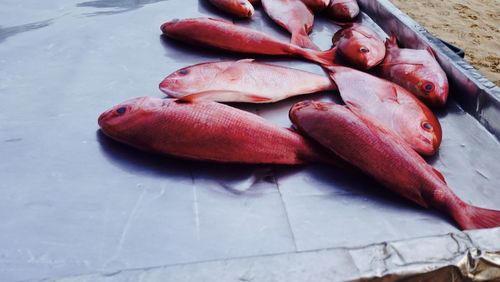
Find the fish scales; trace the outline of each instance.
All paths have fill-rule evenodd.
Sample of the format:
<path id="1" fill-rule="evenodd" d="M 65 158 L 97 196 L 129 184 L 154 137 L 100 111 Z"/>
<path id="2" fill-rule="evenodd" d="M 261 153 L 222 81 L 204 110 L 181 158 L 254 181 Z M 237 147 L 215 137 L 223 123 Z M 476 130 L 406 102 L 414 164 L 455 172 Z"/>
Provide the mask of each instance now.
<path id="1" fill-rule="evenodd" d="M 223 162 L 252 163 L 300 164 L 310 162 L 324 162 L 335 163 L 335 158 L 331 158 L 321 149 L 310 143 L 300 135 L 287 129 L 279 127 L 254 114 L 225 105 L 213 102 L 184 103 L 174 99 L 161 99 L 149 97 L 140 97 L 122 103 L 101 114 L 98 120 L 102 130 L 106 135 L 116 140 L 144 150 L 191 159 Z"/>

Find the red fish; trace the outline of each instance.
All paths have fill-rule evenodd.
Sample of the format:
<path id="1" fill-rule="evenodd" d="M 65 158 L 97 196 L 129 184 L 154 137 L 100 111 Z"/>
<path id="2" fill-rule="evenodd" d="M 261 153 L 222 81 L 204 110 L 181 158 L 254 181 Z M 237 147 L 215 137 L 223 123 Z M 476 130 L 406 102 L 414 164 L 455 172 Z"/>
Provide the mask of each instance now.
<path id="1" fill-rule="evenodd" d="M 290 117 L 293 123 L 303 132 L 343 159 L 371 176 L 391 190 L 412 201 L 426 208 L 432 207 L 449 214 L 458 224 L 463 229 L 491 228 L 500 226 L 500 211 L 485 209 L 473 206 L 459 199 L 447 185 L 442 175 L 431 166 L 401 139 L 390 131 L 366 116 L 355 114 L 344 106 L 331 103 L 304 101 L 293 106 L 290 112 Z"/>
<path id="2" fill-rule="evenodd" d="M 159 85 L 161 91 L 172 97 L 182 98 L 184 100 L 207 100 L 223 102 L 236 102 L 267 103 L 279 101 L 292 96 L 330 90 L 336 90 L 335 84 L 326 76 L 286 67 L 256 62 L 250 58 L 245 60 L 204 63 L 183 68 L 167 76 Z"/>
<path id="3" fill-rule="evenodd" d="M 360 112 L 381 123 L 392 130 L 402 138 L 415 150 L 420 154 L 429 156 L 434 154 L 440 145 L 442 137 L 442 133 L 440 124 L 433 113 L 421 102 L 405 89 L 396 84 L 360 71 L 345 67 L 339 66 L 328 67 L 330 76 L 337 86 L 341 97 L 348 107 L 354 111 Z"/>
<path id="4" fill-rule="evenodd" d="M 222 104 L 214 102 L 183 103 L 173 99 L 163 99 L 148 97 L 139 97 L 122 103 L 101 114 L 98 120 L 102 132 L 111 138 L 142 150 L 175 156 L 189 159 L 222 162 L 258 164 L 285 164 L 290 165 L 324 161 L 329 162 L 334 162 L 322 149 L 314 146 L 300 135 L 288 129 L 281 128 L 256 115 Z"/>
<path id="5" fill-rule="evenodd" d="M 262 4 L 266 13 L 279 25 L 291 33 L 291 43 L 302 47 L 317 50 L 321 50 L 311 40 L 308 35 L 312 31 L 314 20 L 314 16 L 312 12 L 304 3 L 299 0 L 262 0 Z"/>
<path id="6" fill-rule="evenodd" d="M 356 0 L 331 0 L 330 4 L 328 7 L 327 12 L 333 20 L 344 21 L 352 21 L 359 14 L 360 10 L 359 6 Z"/>
<path id="7" fill-rule="evenodd" d="M 399 48 L 395 35 L 386 41 L 387 54 L 384 60 L 380 65 L 381 75 L 385 78 L 394 82 L 400 85 L 408 90 L 425 103 L 430 106 L 440 107 L 444 105 L 447 100 L 449 87 L 446 75 L 435 58 L 432 49 L 422 50 Z"/>
<path id="8" fill-rule="evenodd" d="M 337 47 L 339 53 L 346 62 L 356 68 L 363 70 L 368 70 L 382 62 L 385 56 L 386 50 L 384 43 L 374 31 L 368 28 L 358 24 L 351 24 L 351 25 L 338 31 L 334 36 L 332 40 L 333 44 Z"/>
<path id="9" fill-rule="evenodd" d="M 163 24 L 161 27 L 162 32 L 167 36 L 178 40 L 197 45 L 209 46 L 224 50 L 235 52 L 268 55 L 290 56 L 301 57 L 323 65 L 332 65 L 335 54 L 334 48 L 327 51 L 318 51 L 309 49 L 305 49 L 292 44 L 280 41 L 264 33 L 247 28 L 235 25 L 229 21 L 207 18 L 196 18 L 194 19 L 174 20 Z"/>
<path id="10" fill-rule="evenodd" d="M 251 3 L 247 0 L 209 0 L 213 5 L 222 10 L 233 15 L 240 17 L 251 17 L 254 13 L 254 8 Z"/>
<path id="11" fill-rule="evenodd" d="M 301 0 L 308 8 L 315 12 L 318 12 L 323 10 L 327 8 L 329 4 L 330 0 Z"/>

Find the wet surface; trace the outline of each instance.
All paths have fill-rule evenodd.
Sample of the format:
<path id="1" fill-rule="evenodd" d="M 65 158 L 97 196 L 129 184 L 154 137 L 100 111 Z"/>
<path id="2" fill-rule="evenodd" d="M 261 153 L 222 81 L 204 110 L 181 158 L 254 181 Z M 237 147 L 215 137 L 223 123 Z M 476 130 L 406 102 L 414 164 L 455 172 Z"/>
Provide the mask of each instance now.
<path id="1" fill-rule="evenodd" d="M 87 1 L 78 3 L 76 7 L 84 7 L 97 8 L 98 11 L 85 14 L 91 16 L 105 15 L 109 15 L 131 11 L 142 8 L 146 5 L 155 3 L 163 1 L 168 1 L 166 0 L 98 0 L 94 1 Z"/>
<path id="2" fill-rule="evenodd" d="M 52 20 L 46 20 L 44 21 L 30 23 L 18 26 L 6 27 L 5 28 L 1 26 L 0 27 L 0 43 L 8 38 L 17 34 L 34 30 L 42 28 L 49 26 L 52 22 Z"/>
<path id="3" fill-rule="evenodd" d="M 34 1 L 4 1 L 0 6 L 0 157 L 0 275 L 2 282 L 62 277 L 88 273 L 113 273 L 121 270 L 194 263 L 214 260 L 265 256 L 340 247 L 356 247 L 389 241 L 459 232 L 454 224 L 444 215 L 423 209 L 389 192 L 368 178 L 317 165 L 295 167 L 216 165 L 147 154 L 109 140 L 98 131 L 97 118 L 102 111 L 124 100 L 145 95 L 163 97 L 157 85 L 168 74 L 187 65 L 208 61 L 251 57 L 188 46 L 163 38 L 158 27 L 170 19 L 203 16 L 227 17 L 222 14 L 214 14 L 211 6 L 193 0 L 143 1 L 69 1 L 63 4 L 58 1 Z M 444 174 L 450 186 L 465 201 L 483 207 L 499 209 L 500 145 L 494 137 L 452 100 L 439 116 L 444 132 L 443 142 L 438 156 L 429 161 Z M 271 105 L 236 105 L 262 116 L 281 126 L 289 127 L 288 108 L 305 97 L 296 97 Z M 254 19 L 236 22 L 287 40 L 288 34 L 270 21 L 259 8 Z M 317 19 L 311 38 L 324 50 L 330 47 L 332 34 L 338 29 L 325 19 Z M 257 57 L 262 60 L 318 73 L 323 73 L 316 65 L 293 59 Z M 307 96 L 316 99 L 339 101 L 334 92 Z"/>

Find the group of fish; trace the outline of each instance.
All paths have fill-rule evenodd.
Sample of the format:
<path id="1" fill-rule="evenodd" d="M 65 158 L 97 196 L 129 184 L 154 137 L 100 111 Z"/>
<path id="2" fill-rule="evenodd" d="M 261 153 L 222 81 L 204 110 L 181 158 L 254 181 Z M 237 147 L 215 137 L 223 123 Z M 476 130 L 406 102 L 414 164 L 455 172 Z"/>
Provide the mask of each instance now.
<path id="1" fill-rule="evenodd" d="M 422 156 L 434 155 L 441 144 L 442 134 L 440 123 L 430 109 L 443 106 L 448 98 L 448 83 L 446 75 L 436 60 L 432 49 L 418 50 L 398 47 L 394 34 L 384 42 L 375 31 L 357 22 L 339 23 L 343 28 L 333 36 L 333 48 L 323 52 L 307 37 L 312 29 L 314 13 L 327 9 L 329 15 L 342 14 L 337 20 L 353 19 L 359 11 L 355 0 L 288 0 L 261 0 L 260 4 L 272 20 L 291 33 L 291 42 L 284 42 L 264 33 L 223 20 L 208 18 L 174 19 L 160 26 L 165 37 L 198 46 L 205 46 L 235 53 L 296 57 L 318 63 L 325 71 L 325 76 L 277 65 L 263 63 L 250 59 L 210 62 L 187 66 L 167 76 L 158 87 L 171 98 L 140 97 L 123 102 L 102 113 L 98 119 L 102 132 L 111 138 L 142 150 L 195 160 L 229 163 L 296 165 L 308 163 L 325 163 L 333 167 L 367 174 L 394 192 L 426 208 L 434 208 L 446 213 L 463 229 L 487 228 L 500 226 L 500 211 L 475 207 L 458 198 L 448 186 L 442 174 L 426 162 Z M 259 116 L 221 103 L 241 102 L 248 103 L 273 103 L 287 98 L 322 91 L 337 91 L 345 104 L 306 100 L 292 106 L 289 113 L 293 128 L 281 128 Z M 252 16 L 257 1 L 242 0 L 208 0 L 225 12 L 244 17 Z"/>

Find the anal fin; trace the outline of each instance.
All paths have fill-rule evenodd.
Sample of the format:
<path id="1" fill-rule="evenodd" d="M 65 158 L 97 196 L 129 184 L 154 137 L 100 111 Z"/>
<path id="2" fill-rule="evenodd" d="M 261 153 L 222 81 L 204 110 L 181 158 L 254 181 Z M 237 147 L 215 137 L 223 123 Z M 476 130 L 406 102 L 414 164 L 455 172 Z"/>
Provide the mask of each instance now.
<path id="1" fill-rule="evenodd" d="M 258 103 L 262 103 L 271 102 L 272 100 L 271 98 L 248 93 L 236 91 L 228 90 L 210 90 L 191 94 L 178 98 L 178 102 L 186 102 L 190 103 L 204 101 L 227 102 L 239 102 Z"/>

